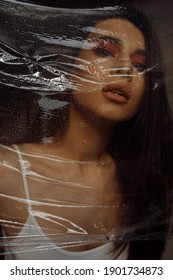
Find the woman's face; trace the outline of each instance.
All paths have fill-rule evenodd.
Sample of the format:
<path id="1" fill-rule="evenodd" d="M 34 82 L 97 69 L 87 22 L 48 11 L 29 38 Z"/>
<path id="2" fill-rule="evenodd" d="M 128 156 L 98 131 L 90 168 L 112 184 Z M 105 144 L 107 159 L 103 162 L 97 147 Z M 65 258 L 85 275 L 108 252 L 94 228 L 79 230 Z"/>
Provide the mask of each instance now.
<path id="1" fill-rule="evenodd" d="M 144 95 L 145 81 L 145 71 L 147 58 L 145 46 L 145 40 L 141 31 L 134 25 L 128 21 L 123 19 L 108 19 L 98 23 L 88 37 L 82 48 L 76 61 L 77 77 L 73 80 L 76 84 L 76 88 L 74 91 L 74 104 L 76 104 L 85 112 L 91 112 L 102 118 L 117 122 L 124 121 L 129 119 L 136 114 L 141 104 L 142 99 Z"/>

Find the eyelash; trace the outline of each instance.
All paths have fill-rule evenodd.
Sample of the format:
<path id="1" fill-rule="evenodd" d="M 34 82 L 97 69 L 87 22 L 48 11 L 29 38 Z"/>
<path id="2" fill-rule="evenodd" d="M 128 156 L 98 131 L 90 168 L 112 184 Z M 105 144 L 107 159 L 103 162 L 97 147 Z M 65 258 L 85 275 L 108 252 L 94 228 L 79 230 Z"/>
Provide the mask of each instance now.
<path id="1" fill-rule="evenodd" d="M 141 63 L 135 62 L 132 63 L 135 68 L 137 68 L 138 72 L 142 73 L 143 72 L 146 70 L 146 65 Z"/>
<path id="2" fill-rule="evenodd" d="M 103 56 L 107 57 L 108 56 L 114 57 L 114 54 L 106 49 L 107 48 L 100 47 L 102 46 L 98 46 L 94 48 L 94 52 L 96 55 Z"/>

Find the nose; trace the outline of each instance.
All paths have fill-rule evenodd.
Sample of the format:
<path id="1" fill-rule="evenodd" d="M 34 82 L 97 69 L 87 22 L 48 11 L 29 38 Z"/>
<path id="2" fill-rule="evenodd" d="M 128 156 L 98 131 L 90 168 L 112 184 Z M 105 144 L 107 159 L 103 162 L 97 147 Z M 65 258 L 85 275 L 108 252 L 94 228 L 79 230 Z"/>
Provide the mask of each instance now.
<path id="1" fill-rule="evenodd" d="M 125 67 L 121 66 L 121 67 L 112 68 L 110 71 L 110 76 L 118 77 L 116 76 L 118 76 L 123 79 L 127 79 L 129 83 L 130 81 L 131 83 L 133 76 L 133 68 L 129 66 L 130 67 Z"/>

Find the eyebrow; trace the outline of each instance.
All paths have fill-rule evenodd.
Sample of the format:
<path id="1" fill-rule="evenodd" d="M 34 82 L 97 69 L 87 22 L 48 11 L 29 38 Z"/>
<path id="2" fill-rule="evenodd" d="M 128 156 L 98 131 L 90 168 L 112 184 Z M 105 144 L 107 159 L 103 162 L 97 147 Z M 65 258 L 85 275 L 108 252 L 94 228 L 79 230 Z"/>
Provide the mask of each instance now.
<path id="1" fill-rule="evenodd" d="M 114 44 L 118 44 L 121 45 L 123 43 L 122 40 L 119 39 L 115 37 L 107 36 L 102 36 L 95 39 L 99 39 L 104 40 L 110 42 Z"/>

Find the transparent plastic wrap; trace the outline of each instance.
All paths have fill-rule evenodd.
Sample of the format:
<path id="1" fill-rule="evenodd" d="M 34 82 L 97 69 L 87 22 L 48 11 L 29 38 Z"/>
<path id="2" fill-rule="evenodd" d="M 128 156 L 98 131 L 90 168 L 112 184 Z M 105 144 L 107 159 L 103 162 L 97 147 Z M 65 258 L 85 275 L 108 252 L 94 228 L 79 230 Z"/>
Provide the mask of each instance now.
<path id="1" fill-rule="evenodd" d="M 172 258 L 171 231 L 173 141 L 172 135 L 171 94 L 172 83 L 169 79 L 172 65 L 167 59 L 165 69 L 162 54 L 164 47 L 160 48 L 159 40 L 163 41 L 161 35 L 158 40 L 149 21 L 137 8 L 150 7 L 148 0 L 139 5 L 138 1 L 113 1 L 107 1 L 105 7 L 100 0 L 98 7 L 89 6 L 68 9 L 66 0 L 64 7 L 56 7 L 44 6 L 45 1 L 38 1 L 38 5 L 29 1 L 2 0 L 0 4 L 0 140 L 0 222 L 1 226 L 0 253 L 2 259 L 89 259 L 149 259 Z"/>

